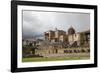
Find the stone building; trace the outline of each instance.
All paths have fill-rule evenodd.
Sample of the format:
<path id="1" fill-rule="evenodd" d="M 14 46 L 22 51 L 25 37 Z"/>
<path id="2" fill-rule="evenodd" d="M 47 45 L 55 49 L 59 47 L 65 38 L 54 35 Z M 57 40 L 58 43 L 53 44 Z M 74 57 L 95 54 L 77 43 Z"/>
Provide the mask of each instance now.
<path id="1" fill-rule="evenodd" d="M 44 33 L 45 39 L 46 40 L 50 41 L 51 42 L 62 42 L 67 43 L 67 45 L 75 47 L 80 46 L 84 45 L 82 46 L 88 46 L 89 48 L 89 45 L 90 39 L 89 41 L 90 37 L 90 31 L 89 30 L 81 32 L 76 32 L 74 28 L 72 27 L 71 26 L 68 30 L 68 34 L 66 34 L 66 32 L 62 30 L 58 30 L 57 27 L 55 31 L 53 31 L 51 30 Z M 86 45 L 87 43 L 88 45 Z"/>
<path id="2" fill-rule="evenodd" d="M 35 40 L 33 41 L 29 40 L 31 41 L 27 40 L 29 41 L 24 41 L 23 44 L 27 44 L 32 43 L 32 46 L 36 46 L 38 48 L 36 49 L 35 50 L 34 54 L 39 56 L 48 57 L 55 57 L 66 56 L 85 55 L 87 54 L 89 57 L 90 48 L 90 44 L 89 46 L 90 42 L 90 30 L 85 31 L 81 32 L 76 32 L 74 28 L 72 27 L 71 27 L 67 30 L 69 31 L 58 30 L 57 28 L 54 30 L 50 30 L 46 32 L 44 32 L 44 34 L 45 40 Z"/>
<path id="3" fill-rule="evenodd" d="M 87 47 L 85 46 L 89 47 L 89 46 L 90 42 L 89 44 L 90 40 L 90 31 L 89 30 L 82 32 L 76 32 L 74 28 L 72 27 L 68 29 L 68 41 L 70 45 L 75 46 L 83 46 Z"/>
<path id="4" fill-rule="evenodd" d="M 44 33 L 45 37 L 45 40 L 47 40 L 51 42 L 63 42 L 67 40 L 66 36 L 66 32 L 62 30 L 58 30 L 56 27 L 55 31 L 50 30 Z"/>
<path id="5" fill-rule="evenodd" d="M 53 31 L 51 30 L 44 33 L 45 37 L 45 42 L 47 43 L 44 43 L 38 47 L 40 49 L 37 49 L 35 53 L 38 55 L 40 55 L 44 57 L 55 57 L 68 56 L 87 55 L 89 56 L 90 49 L 89 46 L 90 42 L 89 44 L 90 40 L 90 32 L 89 30 L 82 32 L 76 32 L 74 28 L 72 27 L 71 26 L 68 30 L 68 35 L 65 31 L 61 30 L 58 30 L 57 27 L 55 31 Z M 76 47 L 78 48 L 73 48 Z M 81 48 L 82 47 L 84 48 Z"/>

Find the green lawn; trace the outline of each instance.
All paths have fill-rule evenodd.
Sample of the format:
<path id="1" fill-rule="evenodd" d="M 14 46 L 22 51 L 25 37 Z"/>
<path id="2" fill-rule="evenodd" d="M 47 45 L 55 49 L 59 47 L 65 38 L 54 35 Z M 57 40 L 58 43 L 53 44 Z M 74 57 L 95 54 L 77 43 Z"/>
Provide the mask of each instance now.
<path id="1" fill-rule="evenodd" d="M 89 57 L 58 57 L 46 58 L 40 57 L 36 57 L 34 58 L 24 58 L 23 57 L 22 62 L 35 62 L 48 61 L 53 61 L 66 60 L 84 60 L 82 59 L 86 60 L 84 59 L 89 59 Z"/>

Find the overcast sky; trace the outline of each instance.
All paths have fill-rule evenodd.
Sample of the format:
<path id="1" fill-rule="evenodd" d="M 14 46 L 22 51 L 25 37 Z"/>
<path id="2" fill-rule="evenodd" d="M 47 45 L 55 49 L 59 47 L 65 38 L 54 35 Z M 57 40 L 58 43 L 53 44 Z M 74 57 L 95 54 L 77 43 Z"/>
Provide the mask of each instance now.
<path id="1" fill-rule="evenodd" d="M 40 37 L 44 35 L 42 34 L 46 31 L 51 30 L 55 30 L 55 28 L 60 29 L 58 30 L 63 30 L 67 32 L 67 31 L 71 26 L 77 31 L 75 32 L 79 32 L 87 30 L 90 28 L 90 14 L 82 13 L 74 13 L 70 12 L 70 13 L 65 12 L 67 13 L 61 12 L 51 12 L 35 11 L 23 11 L 23 38 L 24 38 L 28 37 L 26 38 L 35 37 Z"/>

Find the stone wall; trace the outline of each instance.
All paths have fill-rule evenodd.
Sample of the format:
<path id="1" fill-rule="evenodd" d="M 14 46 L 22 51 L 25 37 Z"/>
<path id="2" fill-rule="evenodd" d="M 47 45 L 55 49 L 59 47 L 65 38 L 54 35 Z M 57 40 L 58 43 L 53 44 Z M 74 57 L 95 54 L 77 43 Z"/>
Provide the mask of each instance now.
<path id="1" fill-rule="evenodd" d="M 69 56 L 67 57 L 76 56 L 90 56 L 90 49 L 88 48 L 84 48 L 78 47 L 80 48 L 72 48 L 58 49 L 39 49 L 35 50 L 35 54 L 38 55 L 45 57 L 65 57 Z"/>

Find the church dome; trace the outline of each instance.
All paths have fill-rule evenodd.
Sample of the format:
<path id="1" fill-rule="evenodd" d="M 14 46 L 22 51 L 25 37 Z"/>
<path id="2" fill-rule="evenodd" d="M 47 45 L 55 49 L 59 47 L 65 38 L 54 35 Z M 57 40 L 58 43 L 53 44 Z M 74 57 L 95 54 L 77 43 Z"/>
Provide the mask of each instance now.
<path id="1" fill-rule="evenodd" d="M 68 30 L 68 34 L 75 34 L 75 29 L 72 27 L 71 26 Z"/>

